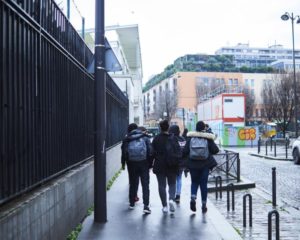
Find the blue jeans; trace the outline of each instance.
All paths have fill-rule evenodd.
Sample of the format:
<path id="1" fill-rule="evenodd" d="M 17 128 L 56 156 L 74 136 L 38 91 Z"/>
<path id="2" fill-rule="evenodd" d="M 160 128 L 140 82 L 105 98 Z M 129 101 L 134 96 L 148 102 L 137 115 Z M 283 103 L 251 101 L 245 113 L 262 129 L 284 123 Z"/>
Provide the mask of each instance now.
<path id="1" fill-rule="evenodd" d="M 183 170 L 179 170 L 179 172 L 176 177 L 176 195 L 181 195 L 182 181 L 182 176 Z"/>
<path id="2" fill-rule="evenodd" d="M 191 198 L 192 198 L 196 199 L 199 186 L 200 186 L 201 194 L 202 204 L 206 204 L 207 198 L 207 191 L 208 193 L 207 187 L 209 171 L 209 168 L 207 167 L 200 169 L 190 169 L 191 181 L 192 182 L 191 187 Z"/>

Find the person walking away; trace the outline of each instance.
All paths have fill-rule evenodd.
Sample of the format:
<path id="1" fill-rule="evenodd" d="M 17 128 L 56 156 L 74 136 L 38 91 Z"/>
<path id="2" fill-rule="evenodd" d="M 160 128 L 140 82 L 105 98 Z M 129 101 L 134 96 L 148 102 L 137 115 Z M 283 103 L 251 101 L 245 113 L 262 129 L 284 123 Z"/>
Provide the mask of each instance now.
<path id="1" fill-rule="evenodd" d="M 183 158 L 181 158 L 179 164 L 179 168 L 176 177 L 176 188 L 175 201 L 176 203 L 180 203 L 180 199 L 182 184 L 182 174 L 185 168 L 185 159 Z M 176 125 L 172 125 L 169 129 L 169 134 L 173 134 L 176 138 L 180 146 L 181 150 L 182 152 L 186 144 L 186 141 L 184 137 L 180 136 L 180 130 L 178 126 Z"/>
<path id="2" fill-rule="evenodd" d="M 122 152 L 121 161 L 123 171 L 125 168 L 125 163 L 127 164 L 129 177 L 129 209 L 134 209 L 135 205 L 135 201 L 139 179 L 141 180 L 142 189 L 143 195 L 144 213 L 148 214 L 152 213 L 149 207 L 149 197 L 150 193 L 149 186 L 149 169 L 152 165 L 152 161 L 151 154 L 152 156 L 151 144 L 149 139 L 138 127 L 135 123 L 131 123 L 128 127 L 128 133 L 123 141 L 121 146 Z"/>
<path id="3" fill-rule="evenodd" d="M 168 120 L 164 120 L 159 123 L 160 129 L 160 133 L 156 136 L 154 138 L 152 142 L 153 152 L 154 156 L 154 160 L 153 171 L 157 178 L 158 184 L 159 194 L 163 208 L 162 207 L 162 212 L 167 213 L 168 211 L 167 196 L 166 191 L 166 187 L 168 183 L 169 203 L 169 209 L 171 213 L 175 213 L 175 204 L 174 199 L 175 201 L 176 183 L 176 177 L 178 169 L 178 165 L 176 166 L 170 166 L 167 161 L 168 159 L 167 145 L 171 134 L 168 133 L 169 125 Z"/>
<path id="4" fill-rule="evenodd" d="M 196 132 L 189 132 L 187 135 L 187 142 L 183 151 L 183 155 L 188 157 L 187 165 L 189 169 L 191 177 L 191 192 L 190 209 L 194 212 L 196 212 L 196 205 L 197 193 L 199 186 L 201 191 L 202 209 L 202 213 L 207 213 L 207 208 L 206 204 L 207 200 L 207 187 L 209 171 L 213 169 L 217 165 L 216 161 L 212 155 L 218 153 L 219 149 L 214 142 L 215 135 L 210 133 L 205 132 L 205 125 L 203 121 L 199 121 L 196 125 Z"/>

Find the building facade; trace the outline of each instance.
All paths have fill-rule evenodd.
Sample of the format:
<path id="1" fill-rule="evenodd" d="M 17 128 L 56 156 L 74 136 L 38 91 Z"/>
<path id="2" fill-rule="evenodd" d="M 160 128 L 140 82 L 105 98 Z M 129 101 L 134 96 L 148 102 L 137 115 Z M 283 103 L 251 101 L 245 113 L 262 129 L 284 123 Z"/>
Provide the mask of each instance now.
<path id="1" fill-rule="evenodd" d="M 243 44 L 239 43 L 238 45 L 234 46 L 226 47 L 222 47 L 215 52 L 216 55 L 229 55 L 234 57 L 234 64 L 238 67 L 246 66 L 249 67 L 256 67 L 269 66 L 272 62 L 280 60 L 292 60 L 293 56 L 292 53 L 292 49 L 285 48 L 281 45 L 275 45 L 264 48 L 249 47 L 249 44 Z M 295 50 L 295 59 L 300 59 L 300 50 Z"/>

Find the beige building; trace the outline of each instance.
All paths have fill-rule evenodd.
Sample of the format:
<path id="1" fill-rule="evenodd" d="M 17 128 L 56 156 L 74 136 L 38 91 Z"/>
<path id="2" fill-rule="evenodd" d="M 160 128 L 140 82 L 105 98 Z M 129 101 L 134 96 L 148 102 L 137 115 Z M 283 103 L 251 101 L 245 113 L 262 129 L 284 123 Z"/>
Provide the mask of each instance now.
<path id="1" fill-rule="evenodd" d="M 178 100 L 177 110 L 171 120 L 171 124 L 176 124 L 180 126 L 181 130 L 185 127 L 190 130 L 194 129 L 196 121 L 199 120 L 197 116 L 197 105 L 198 103 L 216 95 L 222 93 L 226 90 L 227 93 L 239 91 L 239 92 L 248 91 L 249 96 L 253 96 L 255 101 L 253 105 L 253 114 L 250 120 L 255 121 L 259 121 L 263 119 L 264 111 L 262 104 L 261 93 L 264 81 L 272 79 L 272 74 L 250 73 L 215 72 L 178 72 L 173 75 L 151 86 L 147 85 L 147 90 L 143 92 L 144 98 L 144 108 L 145 124 L 156 123 L 160 120 L 155 115 L 156 106 L 158 99 L 159 93 L 167 89 L 171 92 L 176 91 Z"/>

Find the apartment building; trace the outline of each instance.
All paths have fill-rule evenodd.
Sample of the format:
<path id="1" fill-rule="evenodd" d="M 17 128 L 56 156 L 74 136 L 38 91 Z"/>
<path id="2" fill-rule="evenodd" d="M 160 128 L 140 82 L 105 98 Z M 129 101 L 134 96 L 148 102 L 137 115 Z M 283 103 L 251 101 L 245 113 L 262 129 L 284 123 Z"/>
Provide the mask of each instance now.
<path id="1" fill-rule="evenodd" d="M 254 67 L 269 66 L 272 62 L 280 60 L 292 60 L 293 56 L 292 53 L 292 49 L 285 48 L 281 45 L 278 44 L 263 48 L 252 47 L 248 44 L 242 44 L 240 43 L 235 46 L 222 47 L 215 52 L 216 55 L 229 55 L 234 57 L 234 63 L 236 67 L 243 67 L 241 66 Z M 295 50 L 295 59 L 300 59 L 300 50 Z"/>
<path id="2" fill-rule="evenodd" d="M 196 121 L 202 120 L 198 118 L 197 106 L 198 104 L 223 93 L 245 93 L 246 97 L 253 99 L 252 107 L 253 111 L 245 124 L 252 124 L 263 120 L 265 115 L 261 95 L 264 81 L 272 80 L 272 74 L 254 73 L 242 73 L 220 72 L 178 72 L 173 75 L 151 86 L 147 86 L 147 90 L 143 92 L 144 102 L 145 123 L 160 121 L 155 114 L 157 102 L 159 101 L 159 94 L 167 89 L 172 92 L 176 91 L 178 100 L 177 109 L 176 113 L 172 117 L 171 124 L 178 124 L 182 130 L 185 127 L 191 130 L 194 129 Z"/>
<path id="3" fill-rule="evenodd" d="M 130 123 L 134 122 L 139 125 L 142 125 L 144 121 L 143 106 L 142 81 L 143 75 L 140 41 L 139 36 L 139 29 L 138 25 L 126 25 L 122 26 L 116 25 L 114 26 L 107 26 L 105 35 L 112 49 L 114 54 L 117 58 L 122 69 L 114 72 L 110 70 L 109 74 L 118 86 L 129 99 L 129 121 Z M 88 45 L 91 49 L 94 49 L 94 37 L 95 29 L 88 29 L 85 34 L 85 38 Z"/>

